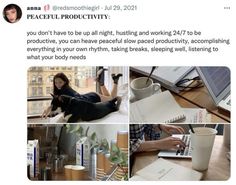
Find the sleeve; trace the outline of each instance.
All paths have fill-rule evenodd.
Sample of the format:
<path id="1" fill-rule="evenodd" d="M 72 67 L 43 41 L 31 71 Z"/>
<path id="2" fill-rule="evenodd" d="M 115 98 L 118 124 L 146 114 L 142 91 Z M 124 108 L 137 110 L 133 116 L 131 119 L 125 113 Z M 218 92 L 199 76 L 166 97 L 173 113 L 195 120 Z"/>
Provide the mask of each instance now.
<path id="1" fill-rule="evenodd" d="M 140 139 L 130 139 L 130 155 L 131 155 L 135 152 L 137 151 L 140 146 L 142 142 L 142 140 Z"/>
<path id="2" fill-rule="evenodd" d="M 75 97 L 76 93 L 75 92 L 72 88 L 67 88 L 64 90 L 64 94 L 72 97 Z"/>
<path id="3" fill-rule="evenodd" d="M 157 131 L 157 129 L 155 129 L 155 126 L 151 124 L 145 124 L 144 127 L 145 136 L 151 140 L 156 140 L 160 139 L 160 137 L 161 131 Z"/>

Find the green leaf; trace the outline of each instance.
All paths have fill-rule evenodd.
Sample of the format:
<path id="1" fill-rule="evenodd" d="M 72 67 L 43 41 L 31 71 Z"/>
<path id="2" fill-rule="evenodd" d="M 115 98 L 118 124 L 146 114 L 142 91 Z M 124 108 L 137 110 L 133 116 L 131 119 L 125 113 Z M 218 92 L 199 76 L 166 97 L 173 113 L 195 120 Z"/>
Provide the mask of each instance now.
<path id="1" fill-rule="evenodd" d="M 77 129 L 77 133 L 79 136 L 83 136 L 83 128 L 81 127 L 79 127 L 78 131 Z"/>
<path id="2" fill-rule="evenodd" d="M 85 133 L 85 136 L 88 137 L 89 126 L 88 126 Z"/>
<path id="3" fill-rule="evenodd" d="M 69 133 L 71 128 L 70 124 L 66 124 L 66 133 Z"/>
<path id="4" fill-rule="evenodd" d="M 104 151 L 104 152 L 108 152 L 109 150 L 109 144 L 107 140 L 106 139 L 102 139 L 100 142 L 100 149 Z"/>
<path id="5" fill-rule="evenodd" d="M 81 129 L 82 127 L 81 128 L 79 124 L 75 126 L 74 129 L 70 130 L 70 133 L 74 133 L 79 131 L 80 127 Z"/>
<path id="6" fill-rule="evenodd" d="M 112 157 L 109 158 L 109 159 L 112 163 L 119 164 L 122 162 L 122 159 L 118 157 L 114 156 Z"/>
<path id="7" fill-rule="evenodd" d="M 118 147 L 116 145 L 112 145 L 111 148 L 111 152 L 113 153 L 117 153 L 118 151 Z"/>
<path id="8" fill-rule="evenodd" d="M 97 136 L 95 132 L 93 132 L 91 136 L 91 140 L 93 141 L 97 140 Z"/>

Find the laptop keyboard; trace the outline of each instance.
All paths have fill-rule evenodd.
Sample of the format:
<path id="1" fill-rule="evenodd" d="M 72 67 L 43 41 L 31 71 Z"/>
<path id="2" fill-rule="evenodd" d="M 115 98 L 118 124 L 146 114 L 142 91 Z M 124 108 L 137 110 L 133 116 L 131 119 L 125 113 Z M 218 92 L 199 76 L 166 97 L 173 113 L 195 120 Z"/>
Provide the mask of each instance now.
<path id="1" fill-rule="evenodd" d="M 182 136 L 182 140 L 186 145 L 186 147 L 178 150 L 176 151 L 176 155 L 179 156 L 191 156 L 191 152 L 190 139 L 190 135 L 184 135 Z"/>

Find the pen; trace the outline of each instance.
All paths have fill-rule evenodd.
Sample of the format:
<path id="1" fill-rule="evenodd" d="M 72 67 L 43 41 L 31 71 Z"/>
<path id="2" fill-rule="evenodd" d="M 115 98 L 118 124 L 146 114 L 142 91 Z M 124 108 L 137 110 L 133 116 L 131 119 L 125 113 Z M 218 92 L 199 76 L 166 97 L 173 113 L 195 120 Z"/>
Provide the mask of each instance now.
<path id="1" fill-rule="evenodd" d="M 147 79 L 146 84 L 148 83 L 149 79 L 156 68 L 156 66 L 153 66 L 151 71 Z"/>
<path id="2" fill-rule="evenodd" d="M 188 124 L 192 133 L 195 133 L 191 124 Z"/>

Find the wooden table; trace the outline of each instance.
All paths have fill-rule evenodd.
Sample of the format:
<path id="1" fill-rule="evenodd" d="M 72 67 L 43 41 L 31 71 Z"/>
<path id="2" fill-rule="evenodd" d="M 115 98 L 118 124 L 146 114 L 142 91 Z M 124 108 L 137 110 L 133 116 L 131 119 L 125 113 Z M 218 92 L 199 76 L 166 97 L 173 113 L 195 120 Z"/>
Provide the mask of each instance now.
<path id="1" fill-rule="evenodd" d="M 177 102 L 181 107 L 186 108 L 206 108 L 207 110 L 211 115 L 212 119 L 211 121 L 214 123 L 225 123 L 230 122 L 230 113 L 217 107 L 214 103 L 207 90 L 205 87 L 200 87 L 202 88 L 193 89 L 189 91 L 183 91 L 177 94 L 173 92 L 171 92 Z M 131 71 L 130 76 L 130 81 L 131 81 L 136 78 L 144 75 L 136 73 Z M 154 79 L 153 80 L 154 82 L 158 82 Z M 163 88 L 162 88 L 163 91 L 167 90 Z"/>
<path id="2" fill-rule="evenodd" d="M 205 108 L 211 113 L 214 115 L 215 115 L 221 119 L 226 120 L 223 122 L 230 122 L 230 112 L 223 110 L 219 108 L 215 105 L 206 88 L 207 87 L 201 87 L 203 88 L 196 89 L 189 91 L 184 91 L 178 94 L 181 98 L 185 99 L 199 107 L 204 108 Z"/>
<path id="3" fill-rule="evenodd" d="M 203 179 L 201 180 L 217 180 L 215 181 L 228 180 L 230 177 L 230 162 L 227 158 L 226 156 L 229 151 L 229 149 L 223 145 L 223 136 L 216 136 L 214 146 L 213 148 L 211 157 L 208 170 L 204 171 L 203 174 Z M 150 164 L 157 159 L 157 156 L 158 152 L 144 152 L 140 153 L 133 154 L 135 155 L 135 159 L 134 164 L 132 170 L 132 174 L 134 174 L 139 170 Z M 165 159 L 175 163 L 186 167 L 191 168 L 191 159 L 169 159 L 165 158 Z"/>
<path id="4" fill-rule="evenodd" d="M 188 100 L 174 93 L 171 94 L 174 96 L 174 97 L 176 101 L 181 107 L 186 108 L 202 108 Z M 214 123 L 226 123 L 230 121 L 230 118 L 225 116 L 217 114 L 213 113 L 215 112 L 209 112 L 211 111 L 207 110 L 211 115 L 211 122 Z M 223 118 L 221 117 L 223 116 Z"/>

